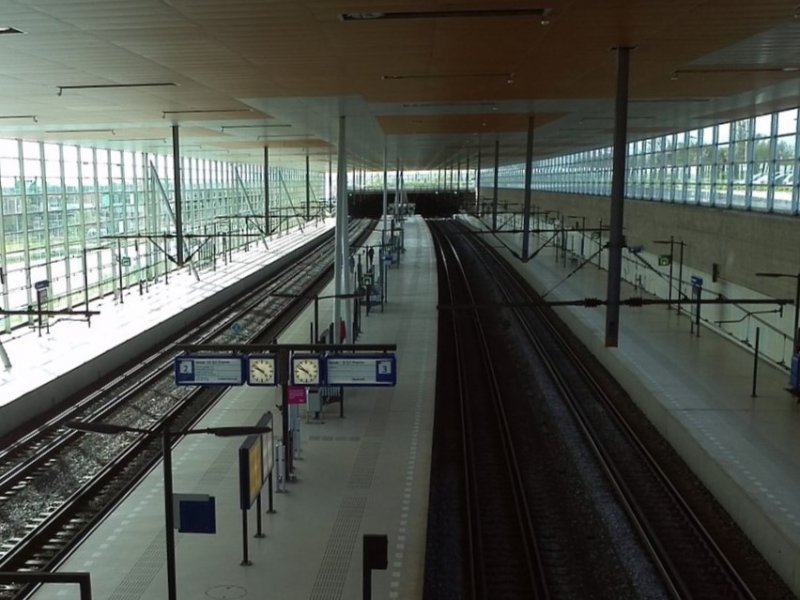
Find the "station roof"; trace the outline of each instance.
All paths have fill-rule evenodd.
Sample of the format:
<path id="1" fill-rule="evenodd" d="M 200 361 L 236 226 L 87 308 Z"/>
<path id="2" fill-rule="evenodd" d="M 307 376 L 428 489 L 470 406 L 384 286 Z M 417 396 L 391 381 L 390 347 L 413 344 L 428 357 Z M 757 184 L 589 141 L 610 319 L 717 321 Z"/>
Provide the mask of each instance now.
<path id="1" fill-rule="evenodd" d="M 612 144 L 617 46 L 633 47 L 630 57 L 629 140 L 797 106 L 800 81 L 800 6 L 785 0 L 555 0 L 544 2 L 403 0 L 6 0 L 0 13 L 0 46 L 3 81 L 0 91 L 0 136 L 171 154 L 173 125 L 180 125 L 182 152 L 188 156 L 261 163 L 264 146 L 270 146 L 270 163 L 301 165 L 307 153 L 315 170 L 336 164 L 339 116 L 347 116 L 347 152 L 351 165 L 380 170 L 386 145 L 390 166 L 399 159 L 405 169 L 435 169 L 475 160 L 479 148 L 489 154 L 499 142 L 501 164 L 523 161 L 529 115 L 535 118 L 534 156 L 543 157 Z"/>

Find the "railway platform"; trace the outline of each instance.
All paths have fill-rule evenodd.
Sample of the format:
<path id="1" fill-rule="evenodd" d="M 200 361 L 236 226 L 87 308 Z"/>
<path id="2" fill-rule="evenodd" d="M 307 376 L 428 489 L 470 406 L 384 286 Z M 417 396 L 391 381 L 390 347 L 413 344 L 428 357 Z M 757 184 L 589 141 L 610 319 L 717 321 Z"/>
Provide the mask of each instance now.
<path id="1" fill-rule="evenodd" d="M 138 287 L 127 288 L 122 298 L 109 295 L 90 303 L 89 310 L 100 312 L 88 321 L 82 317 L 60 319 L 41 331 L 36 327 L 22 328 L 0 338 L 11 364 L 11 368 L 0 367 L 0 436 L 55 404 L 72 390 L 80 388 L 104 371 L 111 370 L 113 364 L 129 360 L 118 349 L 128 346 L 139 347 L 146 342 L 152 344 L 165 334 L 158 329 L 169 320 L 177 322 L 190 320 L 193 308 L 219 295 L 319 235 L 334 228 L 335 219 L 326 219 L 287 233 L 269 236 L 266 249 L 262 242 L 250 244 L 248 251 L 234 251 L 226 261 L 220 257 L 215 270 L 203 269 L 196 278 L 188 267 L 171 273 L 167 281 L 163 277 L 140 291 Z"/>
<path id="2" fill-rule="evenodd" d="M 430 235 L 422 219 L 415 216 L 405 223 L 405 249 L 400 265 L 389 268 L 387 304 L 362 317 L 362 333 L 356 343 L 397 344 L 398 384 L 391 388 L 345 388 L 342 419 L 338 403 L 325 406 L 320 420 L 301 414 L 300 449 L 294 464 L 297 478 L 272 496 L 275 513 L 267 513 L 267 489 L 263 493 L 263 538 L 256 538 L 256 508 L 250 509 L 248 540 L 249 566 L 242 566 L 243 546 L 238 481 L 238 449 L 242 439 L 189 436 L 173 447 L 174 492 L 211 494 L 216 500 L 216 535 L 176 533 L 177 595 L 180 599 L 293 598 L 333 599 L 362 597 L 362 534 L 388 535 L 388 569 L 373 571 L 372 592 L 375 598 L 420 598 L 422 594 L 430 455 L 434 405 L 437 333 L 435 256 Z M 166 596 L 165 543 L 162 471 L 159 465 L 67 560 L 60 570 L 91 572 L 94 599 L 125 600 L 163 600 Z M 268 409 L 278 418 L 278 388 L 242 387 L 232 388 L 196 427 L 251 425 Z M 307 309 L 279 339 L 281 343 L 306 343 L 312 314 Z M 50 600 L 77 597 L 77 586 L 47 584 L 36 593 L 35 600 Z M 332 313 L 331 300 L 320 300 L 320 315 Z M 368 244 L 380 238 L 378 231 Z"/>
<path id="3" fill-rule="evenodd" d="M 710 330 L 692 331 L 690 315 L 659 305 L 644 308 L 620 307 L 619 347 L 605 348 L 605 308 L 555 307 L 556 312 L 606 368 L 619 381 L 639 407 L 738 524 L 796 595 L 800 596 L 800 408 L 788 388 L 789 373 L 761 360 L 758 367 L 757 394 L 752 398 L 753 353 Z M 554 247 L 547 247 L 532 260 L 524 264 L 510 254 L 509 247 L 521 252 L 521 234 L 502 234 L 502 244 L 493 244 L 539 293 L 554 301 L 606 297 L 607 271 L 588 265 L 571 274 L 576 265 L 554 260 Z M 632 285 L 622 282 L 622 298 L 641 295 Z M 531 237 L 531 249 L 538 249 L 548 238 Z M 472 227 L 481 229 L 485 227 L 476 219 L 469 218 Z"/>

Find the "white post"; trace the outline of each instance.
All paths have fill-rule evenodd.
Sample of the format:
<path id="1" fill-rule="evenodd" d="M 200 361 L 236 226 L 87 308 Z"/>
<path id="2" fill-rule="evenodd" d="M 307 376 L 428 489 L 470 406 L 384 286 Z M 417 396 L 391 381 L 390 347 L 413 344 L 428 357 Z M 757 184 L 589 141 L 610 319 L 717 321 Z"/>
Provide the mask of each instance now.
<path id="1" fill-rule="evenodd" d="M 337 173 L 337 208 L 335 238 L 335 271 L 334 276 L 335 288 L 334 309 L 334 324 L 335 329 L 334 340 L 339 340 L 339 332 L 340 324 L 344 318 L 349 334 L 349 317 L 346 304 L 340 296 L 347 292 L 349 247 L 347 233 L 348 220 L 347 173 L 345 125 L 345 116 L 339 116 L 339 135 Z"/>

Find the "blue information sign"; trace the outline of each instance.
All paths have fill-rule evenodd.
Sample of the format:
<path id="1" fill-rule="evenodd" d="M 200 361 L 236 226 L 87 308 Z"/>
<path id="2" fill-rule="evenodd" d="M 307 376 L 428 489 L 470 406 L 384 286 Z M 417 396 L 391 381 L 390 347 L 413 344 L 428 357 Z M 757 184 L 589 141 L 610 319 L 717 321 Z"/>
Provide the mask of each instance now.
<path id="1" fill-rule="evenodd" d="M 697 287 L 702 287 L 703 283 L 703 279 L 701 277 L 692 275 L 694 276 L 691 276 L 691 282 L 692 286 Z"/>
<path id="2" fill-rule="evenodd" d="M 205 355 L 199 356 L 186 355 L 175 358 L 175 385 L 210 385 L 241 386 L 244 382 L 244 361 L 242 357 L 222 356 L 211 356 Z"/>
<path id="3" fill-rule="evenodd" d="M 391 353 L 383 354 L 359 354 L 331 355 L 326 358 L 326 381 L 328 385 L 337 386 L 395 386 L 397 382 L 397 372 L 396 355 Z"/>
<path id="4" fill-rule="evenodd" d="M 41 280 L 34 283 L 34 288 L 37 290 L 41 290 L 46 289 L 48 288 L 50 283 L 49 280 Z"/>

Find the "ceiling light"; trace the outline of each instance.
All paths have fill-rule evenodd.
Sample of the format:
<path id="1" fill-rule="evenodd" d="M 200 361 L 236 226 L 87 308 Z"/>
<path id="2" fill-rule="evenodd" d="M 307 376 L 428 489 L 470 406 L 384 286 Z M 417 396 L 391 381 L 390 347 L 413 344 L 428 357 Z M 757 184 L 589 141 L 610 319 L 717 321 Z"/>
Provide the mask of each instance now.
<path id="1" fill-rule="evenodd" d="M 6 120 L 10 120 L 25 119 L 23 120 L 31 119 L 34 123 L 38 123 L 38 118 L 34 115 L 1 115 L 0 119 Z"/>
<path id="2" fill-rule="evenodd" d="M 255 112 L 250 108 L 242 108 L 240 109 L 198 109 L 176 110 L 170 110 L 162 111 L 162 118 L 166 118 L 167 115 L 186 114 L 194 114 L 217 113 L 230 113 L 251 112 Z"/>
<path id="3" fill-rule="evenodd" d="M 137 83 L 115 84 L 99 84 L 77 85 L 70 85 L 58 86 L 58 96 L 61 96 L 65 90 L 94 89 L 128 88 L 143 87 L 177 86 L 179 84 L 172 82 L 158 82 L 154 83 Z"/>
<path id="4" fill-rule="evenodd" d="M 340 19 L 345 22 L 354 21 L 393 20 L 420 19 L 457 18 L 494 17 L 505 17 L 538 16 L 544 20 L 552 10 L 548 8 L 529 8 L 527 9 L 505 9 L 447 10 L 412 11 L 378 12 L 348 12 L 340 14 Z"/>
<path id="5" fill-rule="evenodd" d="M 21 34 L 25 32 L 22 32 L 22 31 L 12 27 L 8 26 L 0 26 L 0 35 L 5 34 Z"/>
<path id="6" fill-rule="evenodd" d="M 46 130 L 45 133 L 50 134 L 72 134 L 95 133 L 109 133 L 112 135 L 116 135 L 115 130 L 111 129 L 66 129 L 64 130 Z"/>
<path id="7" fill-rule="evenodd" d="M 711 74 L 744 73 L 770 73 L 795 72 L 800 71 L 800 67 L 794 66 L 790 66 L 776 67 L 772 66 L 758 67 L 738 67 L 734 66 L 726 67 L 705 67 L 681 69 L 672 72 L 671 79 L 676 80 L 679 75 L 690 74 L 700 74 L 698 75 Z"/>
<path id="8" fill-rule="evenodd" d="M 384 80 L 396 80 L 419 79 L 438 79 L 461 78 L 507 78 L 509 83 L 513 83 L 513 73 L 495 73 L 472 73 L 416 74 L 384 75 L 380 78 Z"/>
<path id="9" fill-rule="evenodd" d="M 222 126 L 221 129 L 223 132 L 228 129 L 258 128 L 287 128 L 293 126 L 290 124 L 260 124 L 256 125 L 236 125 Z"/>

